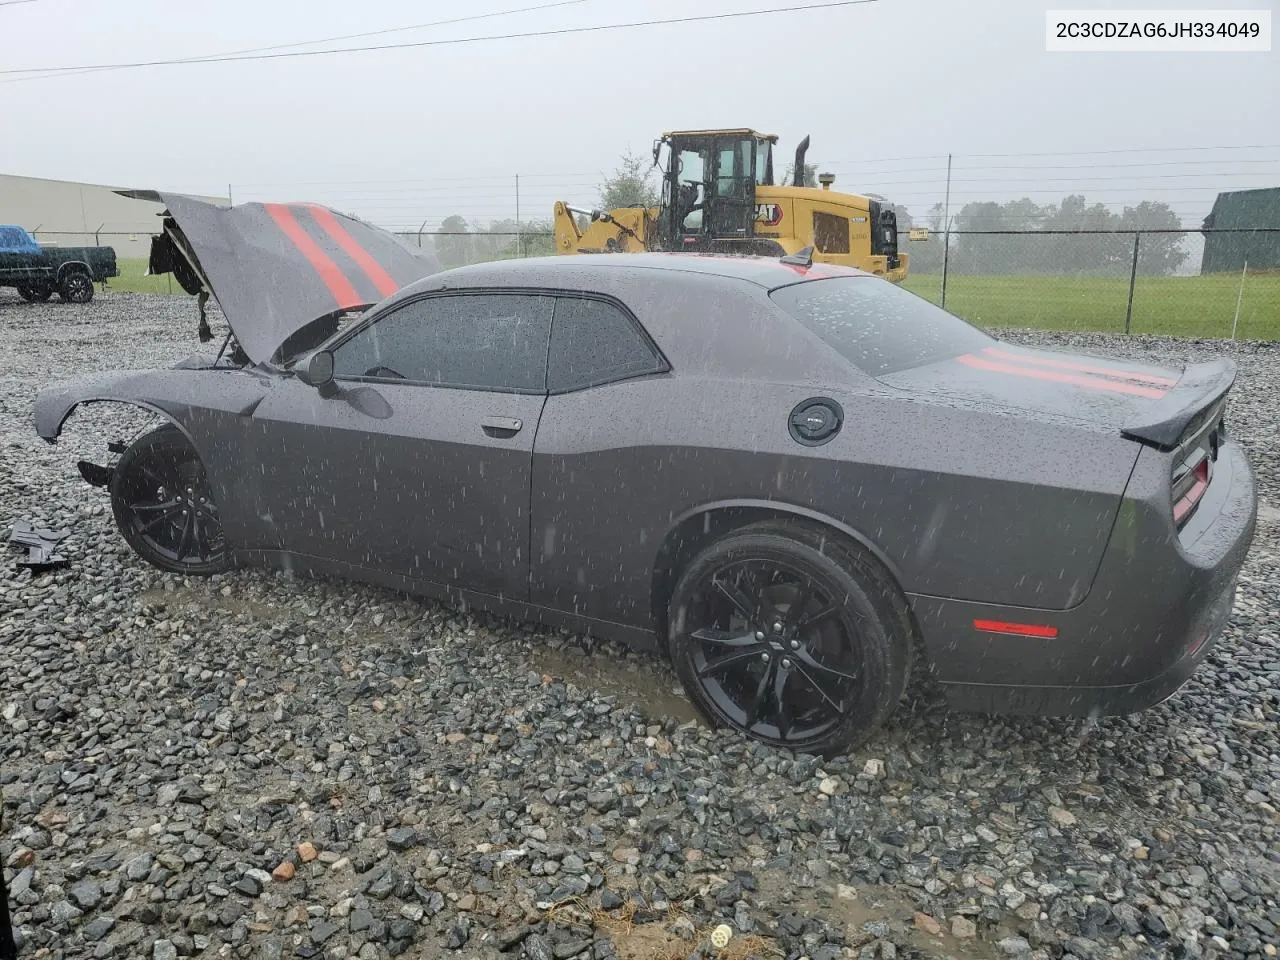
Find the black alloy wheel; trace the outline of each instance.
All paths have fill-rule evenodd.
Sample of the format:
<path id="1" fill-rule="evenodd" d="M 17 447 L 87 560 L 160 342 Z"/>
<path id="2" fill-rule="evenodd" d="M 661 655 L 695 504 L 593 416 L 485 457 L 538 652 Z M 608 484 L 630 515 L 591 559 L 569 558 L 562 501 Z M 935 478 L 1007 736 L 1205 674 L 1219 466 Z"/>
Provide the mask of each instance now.
<path id="1" fill-rule="evenodd" d="M 177 427 L 164 426 L 141 437 L 127 449 L 113 470 L 111 485 L 112 508 L 116 523 L 127 542 L 144 559 L 163 570 L 188 575 L 208 575 L 228 568 L 227 551 L 217 508 L 201 460 Z"/>
<path id="2" fill-rule="evenodd" d="M 674 664 L 689 693 L 707 716 L 763 742 L 801 752 L 830 754 L 846 750 L 876 730 L 901 697 L 909 667 L 911 633 L 904 601 L 878 563 L 857 549 L 803 523 L 771 522 L 739 530 L 704 550 L 687 568 L 673 595 L 669 635 Z"/>
<path id="3" fill-rule="evenodd" d="M 87 274 L 77 270 L 66 274 L 61 280 L 58 287 L 60 298 L 65 302 L 81 304 L 90 302 L 93 298 L 94 290 L 92 279 Z"/>

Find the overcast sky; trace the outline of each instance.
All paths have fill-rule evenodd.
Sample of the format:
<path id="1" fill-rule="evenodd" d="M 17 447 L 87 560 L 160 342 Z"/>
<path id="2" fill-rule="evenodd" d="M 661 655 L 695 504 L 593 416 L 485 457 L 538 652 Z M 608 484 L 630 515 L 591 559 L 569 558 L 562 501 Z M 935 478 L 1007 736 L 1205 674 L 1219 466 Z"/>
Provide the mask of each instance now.
<path id="1" fill-rule="evenodd" d="M 521 174 L 521 217 L 547 217 L 556 197 L 591 205 L 600 177 L 626 149 L 645 153 L 663 129 L 746 125 L 779 135 L 784 156 L 805 133 L 813 135 L 810 159 L 837 173 L 837 186 L 883 194 L 920 214 L 942 197 L 947 153 L 956 154 L 952 200 L 1031 198 L 1044 203 L 1071 191 L 1114 204 L 1148 198 L 1168 200 L 1185 220 L 1198 225 L 1217 190 L 1280 184 L 1280 54 L 1070 54 L 1045 52 L 1045 4 L 1014 0 L 879 0 L 830 10 L 593 33 L 329 56 L 102 71 L 15 82 L 0 75 L 0 172 L 225 195 L 230 183 L 234 199 L 315 199 L 399 228 L 456 212 L 479 222 L 515 215 L 514 174 Z M 169 0 L 32 0 L 0 7 L 0 69 L 105 63 L 218 53 L 391 28 L 539 4 L 549 0 L 292 0 L 230 0 L 178 3 Z M 580 0 L 549 9 L 366 38 L 362 44 L 455 38 L 758 9 L 802 0 Z M 1275 8 L 1275 0 L 1195 1 L 1202 8 Z M 1266 149 L 1172 150 L 1246 146 Z"/>

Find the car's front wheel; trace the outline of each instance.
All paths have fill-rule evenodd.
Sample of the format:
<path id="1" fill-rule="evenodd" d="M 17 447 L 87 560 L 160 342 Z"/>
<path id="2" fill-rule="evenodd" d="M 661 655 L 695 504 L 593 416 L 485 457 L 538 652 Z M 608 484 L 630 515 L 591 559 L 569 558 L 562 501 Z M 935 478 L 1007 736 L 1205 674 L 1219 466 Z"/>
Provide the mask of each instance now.
<path id="1" fill-rule="evenodd" d="M 802 752 L 830 755 L 850 749 L 877 730 L 902 697 L 909 671 L 913 635 L 905 601 L 880 563 L 856 546 L 806 523 L 769 521 L 745 527 L 711 544 L 695 557 L 678 580 L 669 608 L 668 636 L 674 667 L 695 703 L 711 719 L 764 742 Z"/>
<path id="2" fill-rule="evenodd" d="M 90 302 L 93 298 L 94 290 L 92 279 L 88 274 L 78 270 L 74 270 L 65 274 L 59 282 L 58 292 L 61 299 L 66 302 L 81 304 Z"/>
<path id="3" fill-rule="evenodd" d="M 145 434 L 128 447 L 113 470 L 110 488 L 113 514 L 119 530 L 134 551 L 144 559 L 163 570 L 188 575 L 209 575 L 228 568 L 227 550 L 217 508 L 201 461 L 183 434 L 175 427 L 167 425 Z"/>

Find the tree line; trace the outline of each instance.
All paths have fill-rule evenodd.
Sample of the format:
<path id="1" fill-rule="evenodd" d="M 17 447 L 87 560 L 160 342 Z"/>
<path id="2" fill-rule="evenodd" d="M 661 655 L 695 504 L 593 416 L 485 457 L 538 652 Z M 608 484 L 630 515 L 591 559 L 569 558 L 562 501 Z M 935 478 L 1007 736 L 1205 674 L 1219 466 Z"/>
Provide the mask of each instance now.
<path id="1" fill-rule="evenodd" d="M 1144 201 L 1117 214 L 1100 203 L 1089 204 L 1083 195 L 1069 195 L 1059 203 L 1038 204 L 1027 198 L 1000 203 L 988 201 L 967 203 L 952 217 L 948 271 L 964 274 L 1013 275 L 1073 275 L 1124 276 L 1130 272 L 1133 255 L 1133 234 L 1084 234 L 1077 231 L 1182 230 L 1181 220 L 1165 202 Z M 899 248 L 911 255 L 911 270 L 926 273 L 941 272 L 943 256 L 944 210 L 936 203 L 922 220 L 916 221 L 905 207 L 894 205 L 902 237 Z M 1144 234 L 1139 242 L 1138 272 L 1143 275 L 1173 274 L 1190 255 L 1181 245 L 1186 234 Z M 907 242 L 904 233 L 913 226 L 928 226 L 931 240 L 925 242 Z M 981 235 L 974 231 L 1020 231 L 1015 235 Z M 1070 231 L 1076 235 L 1051 232 Z"/>

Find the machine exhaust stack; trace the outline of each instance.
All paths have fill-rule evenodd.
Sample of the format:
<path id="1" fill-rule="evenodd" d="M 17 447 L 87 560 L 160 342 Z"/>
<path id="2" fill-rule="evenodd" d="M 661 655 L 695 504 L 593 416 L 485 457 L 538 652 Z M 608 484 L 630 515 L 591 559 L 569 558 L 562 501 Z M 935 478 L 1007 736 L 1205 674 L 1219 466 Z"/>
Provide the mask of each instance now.
<path id="1" fill-rule="evenodd" d="M 804 163 L 806 154 L 810 144 L 810 138 L 807 134 L 798 145 L 796 149 L 793 176 L 793 186 L 798 187 L 805 187 L 805 167 Z"/>

